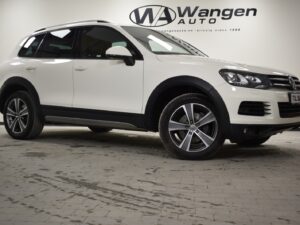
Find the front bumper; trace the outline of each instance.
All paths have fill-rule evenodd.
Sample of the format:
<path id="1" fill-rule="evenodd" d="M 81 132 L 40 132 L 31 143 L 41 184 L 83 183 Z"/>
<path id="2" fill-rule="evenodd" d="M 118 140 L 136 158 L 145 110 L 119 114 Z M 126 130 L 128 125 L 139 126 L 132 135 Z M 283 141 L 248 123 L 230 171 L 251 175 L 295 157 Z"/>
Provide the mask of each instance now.
<path id="1" fill-rule="evenodd" d="M 218 88 L 227 108 L 229 114 L 230 120 L 230 124 L 236 124 L 256 126 L 263 125 L 280 125 L 285 126 L 291 124 L 295 124 L 300 123 L 300 116 L 298 115 L 293 117 L 285 118 L 281 117 L 278 103 L 289 103 L 289 90 L 278 90 L 274 89 L 264 90 L 245 88 L 241 88 L 232 86 L 226 83 Z M 243 101 L 263 102 L 267 104 L 269 109 L 268 114 L 269 115 L 259 116 L 242 115 L 238 114 L 240 105 Z"/>

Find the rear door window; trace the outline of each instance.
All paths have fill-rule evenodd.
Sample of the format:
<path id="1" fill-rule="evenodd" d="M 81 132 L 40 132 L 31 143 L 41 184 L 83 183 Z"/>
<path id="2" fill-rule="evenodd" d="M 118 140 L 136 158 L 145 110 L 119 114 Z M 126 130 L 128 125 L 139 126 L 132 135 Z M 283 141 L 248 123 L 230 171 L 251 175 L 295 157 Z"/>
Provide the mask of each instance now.
<path id="1" fill-rule="evenodd" d="M 65 30 L 60 30 L 54 31 L 47 33 L 42 44 L 37 53 L 37 57 L 40 58 L 73 58 L 73 49 L 75 38 L 75 30 L 73 29 L 63 29 Z"/>

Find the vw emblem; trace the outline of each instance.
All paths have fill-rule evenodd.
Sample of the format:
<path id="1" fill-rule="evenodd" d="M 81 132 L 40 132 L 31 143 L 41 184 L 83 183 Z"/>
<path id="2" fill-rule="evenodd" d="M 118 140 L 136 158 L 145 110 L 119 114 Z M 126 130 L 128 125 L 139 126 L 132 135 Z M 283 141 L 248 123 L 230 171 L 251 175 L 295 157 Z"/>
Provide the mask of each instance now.
<path id="1" fill-rule="evenodd" d="M 292 76 L 290 76 L 288 77 L 289 83 L 290 85 L 293 90 L 297 90 L 296 82 L 295 81 Z"/>

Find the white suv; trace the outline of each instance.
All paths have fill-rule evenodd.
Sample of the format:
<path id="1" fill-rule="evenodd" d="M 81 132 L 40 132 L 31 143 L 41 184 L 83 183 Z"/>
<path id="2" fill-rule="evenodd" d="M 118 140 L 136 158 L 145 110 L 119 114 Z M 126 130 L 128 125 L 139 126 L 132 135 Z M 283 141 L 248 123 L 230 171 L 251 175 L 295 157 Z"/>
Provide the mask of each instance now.
<path id="1" fill-rule="evenodd" d="M 167 34 L 145 28 L 126 26 L 117 26 L 104 21 L 85 21 L 41 29 L 26 38 L 15 51 L 14 56 L 0 66 L 0 109 L 4 116 L 4 122 L 8 133 L 15 139 L 29 139 L 37 137 L 42 131 L 44 124 L 65 124 L 87 126 L 94 132 L 107 132 L 112 128 L 159 132 L 164 146 L 180 158 L 193 159 L 203 159 L 212 157 L 221 147 L 225 139 L 243 146 L 255 146 L 266 142 L 273 134 L 300 126 L 300 83 L 298 78 L 283 72 L 226 62 L 209 58 L 202 52 L 186 42 Z"/>

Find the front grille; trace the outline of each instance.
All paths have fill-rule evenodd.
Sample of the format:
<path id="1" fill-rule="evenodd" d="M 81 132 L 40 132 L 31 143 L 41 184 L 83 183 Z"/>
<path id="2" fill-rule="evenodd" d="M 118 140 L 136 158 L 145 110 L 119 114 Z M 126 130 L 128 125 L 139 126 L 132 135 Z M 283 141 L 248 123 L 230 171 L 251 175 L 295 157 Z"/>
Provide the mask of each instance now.
<path id="1" fill-rule="evenodd" d="M 240 115 L 257 116 L 263 116 L 271 114 L 270 111 L 270 105 L 266 102 L 244 101 L 246 102 L 242 102 L 240 105 L 238 113 Z"/>
<path id="2" fill-rule="evenodd" d="M 295 90 L 291 84 L 288 76 L 287 76 L 269 75 L 268 77 L 270 81 L 272 87 L 283 89 L 291 90 Z M 298 78 L 296 77 L 291 77 L 295 82 L 296 86 L 296 90 L 300 90 L 300 82 Z"/>
<path id="3" fill-rule="evenodd" d="M 290 103 L 285 102 L 281 102 L 279 103 L 278 103 L 280 115 L 281 118 L 289 118 L 296 117 L 300 116 L 300 105 L 294 105 Z"/>

